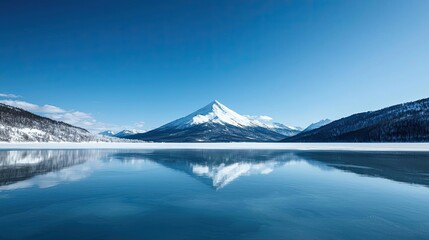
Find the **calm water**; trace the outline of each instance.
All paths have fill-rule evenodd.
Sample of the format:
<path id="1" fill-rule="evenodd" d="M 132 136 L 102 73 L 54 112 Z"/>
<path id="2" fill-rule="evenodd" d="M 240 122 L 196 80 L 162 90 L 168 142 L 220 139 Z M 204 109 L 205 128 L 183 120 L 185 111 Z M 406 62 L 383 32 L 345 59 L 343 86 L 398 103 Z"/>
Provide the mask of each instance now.
<path id="1" fill-rule="evenodd" d="M 118 150 L 28 150 L 22 151 L 0 151 L 0 239 L 209 239 L 421 239 L 429 239 L 429 153 L 370 153 L 219 150 L 154 150 L 150 151 Z"/>

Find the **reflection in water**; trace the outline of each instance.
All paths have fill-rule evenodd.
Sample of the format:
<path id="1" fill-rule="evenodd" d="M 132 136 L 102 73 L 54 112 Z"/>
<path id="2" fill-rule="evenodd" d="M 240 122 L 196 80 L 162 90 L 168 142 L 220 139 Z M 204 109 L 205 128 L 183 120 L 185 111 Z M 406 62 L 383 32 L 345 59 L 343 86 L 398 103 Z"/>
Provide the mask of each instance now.
<path id="1" fill-rule="evenodd" d="M 323 239 L 429 239 L 429 207 L 429 153 L 369 153 L 335 152 L 220 150 L 33 150 L 29 151 L 0 151 L 0 239 L 41 239 L 46 240 L 69 239 L 265 239 Z"/>
<path id="2" fill-rule="evenodd" d="M 36 185 L 42 188 L 54 186 L 60 182 L 69 181 L 73 181 L 81 179 L 89 175 L 93 167 L 89 164 L 84 165 L 87 161 L 96 160 L 111 153 L 105 151 L 91 150 L 14 150 L 12 151 L 0 151 L 0 190 L 10 190 L 29 187 Z"/>
<path id="3" fill-rule="evenodd" d="M 415 153 L 393 152 L 385 153 L 363 152 L 300 152 L 296 155 L 302 159 L 313 162 L 319 162 L 331 167 L 341 170 L 367 176 L 378 177 L 389 179 L 400 182 L 429 186 L 429 153 Z"/>
<path id="4" fill-rule="evenodd" d="M 267 174 L 271 173 L 276 165 L 279 163 L 274 161 L 268 161 L 270 162 L 258 163 L 248 163 L 242 162 L 230 164 L 229 165 L 221 164 L 216 166 L 212 166 L 196 164 L 191 164 L 192 172 L 197 175 L 207 177 L 213 180 L 212 186 L 219 189 L 225 186 L 233 181 L 239 177 L 243 175 L 260 174 Z"/>
<path id="5" fill-rule="evenodd" d="M 156 150 L 149 151 L 119 150 L 15 150 L 13 151 L 0 151 L 0 190 L 9 190 L 34 186 L 45 187 L 54 186 L 61 182 L 79 180 L 88 176 L 95 170 L 113 161 L 132 164 L 137 164 L 147 161 L 153 162 L 165 167 L 180 171 L 216 189 L 221 189 L 242 176 L 261 174 L 269 174 L 279 167 L 283 167 L 300 161 L 304 161 L 320 169 L 337 169 L 362 175 L 390 179 L 396 181 L 429 186 L 429 153 L 367 153 L 345 152 L 297 152 L 273 150 Z"/>
<path id="6" fill-rule="evenodd" d="M 260 174 L 270 174 L 275 168 L 295 163 L 299 161 L 304 161 L 318 168 L 328 170 L 332 168 L 367 176 L 379 177 L 407 183 L 418 184 L 429 186 L 429 153 L 379 153 L 357 152 L 318 152 L 300 151 L 296 152 L 273 150 L 157 150 L 144 153 L 119 153 L 115 156 L 126 162 L 127 159 L 147 159 L 167 167 L 184 172 L 218 189 L 223 187 L 240 177 L 245 175 Z"/>
<path id="7" fill-rule="evenodd" d="M 268 174 L 278 167 L 299 159 L 291 152 L 270 151 L 260 150 L 256 151 L 242 150 L 155 150 L 155 151 L 143 153 L 119 153 L 114 156 L 123 161 L 128 161 L 138 159 L 146 159 L 172 169 L 184 172 L 202 182 L 217 189 L 222 188 L 242 176 L 260 174 Z"/>

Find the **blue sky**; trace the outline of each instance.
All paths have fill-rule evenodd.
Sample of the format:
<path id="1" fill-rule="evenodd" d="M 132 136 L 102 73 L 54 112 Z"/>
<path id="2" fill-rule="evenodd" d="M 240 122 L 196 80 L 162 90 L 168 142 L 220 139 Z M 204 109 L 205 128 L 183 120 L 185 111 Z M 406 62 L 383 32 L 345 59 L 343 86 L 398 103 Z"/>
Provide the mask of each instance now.
<path id="1" fill-rule="evenodd" d="M 336 119 L 358 112 L 372 110 L 403 102 L 429 97 L 429 13 L 429 1 L 192 1 L 34 1 L 0 1 L 0 99 L 27 103 L 27 109 L 94 129 L 127 127 L 151 129 L 189 113 L 216 99 L 241 114 L 254 115 L 268 115 L 282 123 L 303 127 L 322 118 Z"/>

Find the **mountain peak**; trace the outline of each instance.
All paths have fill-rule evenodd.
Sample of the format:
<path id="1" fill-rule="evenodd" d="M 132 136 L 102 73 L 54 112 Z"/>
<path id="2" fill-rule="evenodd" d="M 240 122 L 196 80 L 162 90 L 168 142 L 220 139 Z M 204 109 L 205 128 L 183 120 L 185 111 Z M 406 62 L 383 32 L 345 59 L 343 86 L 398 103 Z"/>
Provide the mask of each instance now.
<path id="1" fill-rule="evenodd" d="M 239 141 L 252 142 L 277 141 L 287 136 L 294 135 L 301 131 L 289 128 L 284 125 L 276 123 L 263 123 L 251 116 L 240 115 L 216 100 L 212 100 L 209 104 L 186 116 L 166 124 L 158 128 L 145 133 L 132 135 L 125 138 L 164 142 L 232 142 Z"/>
<path id="2" fill-rule="evenodd" d="M 114 135 L 115 137 L 122 138 L 132 135 L 140 133 L 144 133 L 146 131 L 131 129 L 125 129 L 119 132 Z"/>
<path id="3" fill-rule="evenodd" d="M 221 103 L 217 100 L 213 100 L 213 101 L 209 103 L 209 104 L 202 108 L 200 110 L 213 111 L 219 110 L 224 111 L 233 111 Z M 200 111 L 198 110 L 195 113 Z"/>
<path id="4" fill-rule="evenodd" d="M 248 118 L 237 113 L 216 100 L 214 100 L 204 107 L 184 117 L 170 123 L 164 126 L 179 128 L 185 128 L 194 125 L 204 124 L 207 123 L 212 124 L 231 125 L 239 127 L 254 126 L 255 124 Z"/>
<path id="5" fill-rule="evenodd" d="M 313 130 L 319 128 L 328 124 L 332 122 L 332 120 L 328 119 L 325 119 L 321 120 L 315 123 L 310 124 L 308 127 L 303 130 L 303 132 L 305 132 Z"/>
<path id="6" fill-rule="evenodd" d="M 204 107 L 200 109 L 207 109 L 205 108 L 211 109 L 215 107 L 223 108 L 227 108 L 226 106 L 221 103 L 217 100 L 214 100 L 212 101 Z"/>
<path id="7" fill-rule="evenodd" d="M 218 100 L 214 99 L 211 103 L 213 105 L 222 105 Z"/>

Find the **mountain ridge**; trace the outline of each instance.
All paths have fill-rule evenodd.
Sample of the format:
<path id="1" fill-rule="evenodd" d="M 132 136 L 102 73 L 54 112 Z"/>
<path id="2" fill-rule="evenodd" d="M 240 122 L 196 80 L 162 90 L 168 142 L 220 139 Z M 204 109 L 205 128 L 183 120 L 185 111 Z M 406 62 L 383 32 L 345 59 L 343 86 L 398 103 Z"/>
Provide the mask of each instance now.
<path id="1" fill-rule="evenodd" d="M 19 108 L 0 103 L 0 141 L 13 142 L 33 141 L 42 142 L 72 142 L 95 141 L 111 141 L 108 139 L 103 137 L 99 137 L 92 134 L 85 129 L 63 122 L 40 116 Z"/>
<path id="2" fill-rule="evenodd" d="M 429 98 L 419 100 L 395 105 L 374 111 L 370 111 L 354 114 L 340 119 L 321 127 L 307 132 L 303 132 L 295 136 L 289 137 L 283 140 L 285 142 L 422 142 L 429 141 Z"/>

